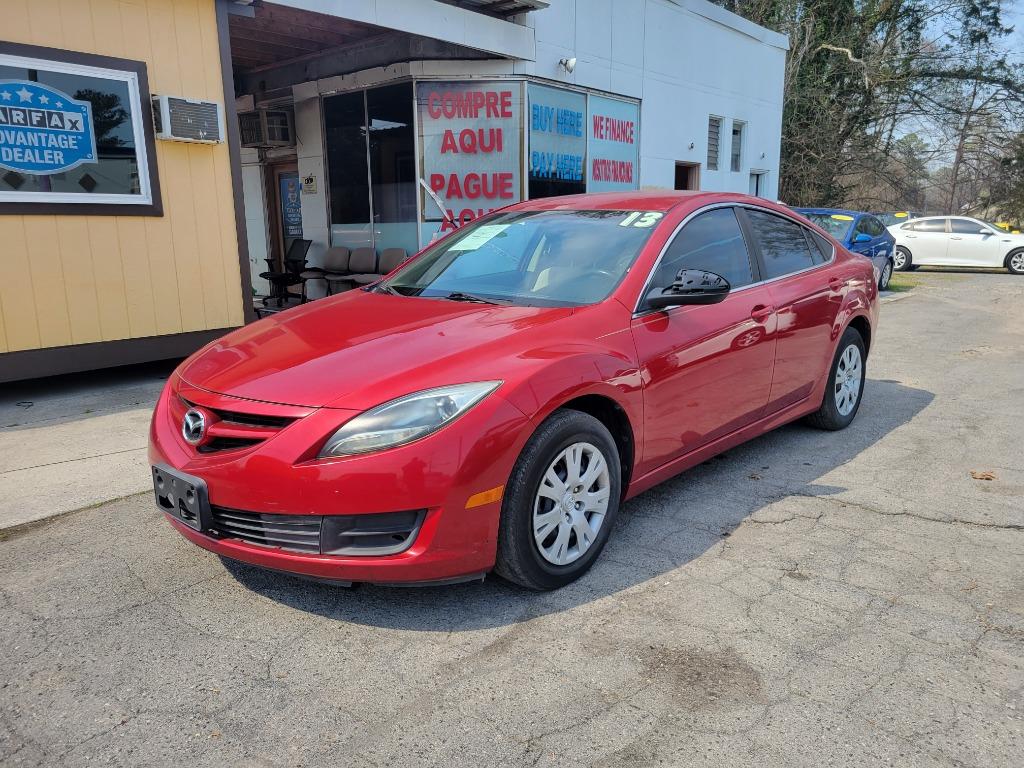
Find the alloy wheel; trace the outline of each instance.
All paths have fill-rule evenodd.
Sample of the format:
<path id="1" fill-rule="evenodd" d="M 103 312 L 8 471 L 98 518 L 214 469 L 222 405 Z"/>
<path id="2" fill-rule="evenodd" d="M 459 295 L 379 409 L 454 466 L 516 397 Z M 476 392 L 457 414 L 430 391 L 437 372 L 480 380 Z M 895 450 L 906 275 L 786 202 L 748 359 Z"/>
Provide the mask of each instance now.
<path id="1" fill-rule="evenodd" d="M 880 290 L 886 290 L 891 280 L 893 268 L 892 264 L 887 262 L 883 270 L 880 281 Z"/>
<path id="2" fill-rule="evenodd" d="M 860 351 L 856 345 L 851 344 L 844 350 L 837 365 L 834 383 L 834 393 L 836 408 L 841 416 L 848 416 L 856 405 L 860 393 L 862 373 L 862 360 Z"/>
<path id="3" fill-rule="evenodd" d="M 534 501 L 532 527 L 535 543 L 543 559 L 554 565 L 563 566 L 576 561 L 588 551 L 595 541 L 607 514 L 611 487 L 611 479 L 607 462 L 601 451 L 591 443 L 576 442 L 563 449 L 549 465 L 542 479 Z"/>
<path id="4" fill-rule="evenodd" d="M 894 265 L 897 270 L 902 269 L 906 266 L 906 261 L 907 261 L 905 252 L 898 248 L 893 256 L 893 261 Z"/>
<path id="5" fill-rule="evenodd" d="M 1010 266 L 1013 271 L 1019 273 L 1024 273 L 1024 251 L 1014 254 L 1010 259 Z"/>

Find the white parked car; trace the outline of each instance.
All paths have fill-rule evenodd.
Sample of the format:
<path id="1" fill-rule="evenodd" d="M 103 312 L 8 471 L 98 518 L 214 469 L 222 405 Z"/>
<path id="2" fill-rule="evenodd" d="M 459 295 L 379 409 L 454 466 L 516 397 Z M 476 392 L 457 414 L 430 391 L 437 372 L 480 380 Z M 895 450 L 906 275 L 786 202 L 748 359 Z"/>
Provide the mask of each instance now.
<path id="1" fill-rule="evenodd" d="M 899 271 L 911 270 L 921 266 L 939 266 L 1005 268 L 1014 274 L 1024 274 L 1024 235 L 1011 234 L 995 226 L 970 217 L 944 216 L 919 218 L 888 227 L 895 239 L 894 268 Z"/>

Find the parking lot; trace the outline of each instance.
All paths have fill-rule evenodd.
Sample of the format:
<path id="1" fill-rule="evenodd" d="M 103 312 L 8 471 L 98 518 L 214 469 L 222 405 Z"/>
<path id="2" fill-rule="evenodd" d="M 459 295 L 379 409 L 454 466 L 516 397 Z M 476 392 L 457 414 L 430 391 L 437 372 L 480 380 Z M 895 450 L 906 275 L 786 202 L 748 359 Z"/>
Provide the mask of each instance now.
<path id="1" fill-rule="evenodd" d="M 1024 280 L 1005 273 L 919 272 L 903 277 L 914 288 L 886 300 L 868 367 L 866 398 L 855 424 L 841 434 L 792 425 L 719 457 L 627 503 L 601 560 L 584 579 L 557 592 L 536 595 L 499 581 L 420 589 L 327 587 L 223 561 L 183 540 L 157 513 L 147 492 L 0 533 L 1 644 L 0 765 L 388 765 L 392 764 L 606 766 L 843 765 L 1018 766 L 1024 751 Z M 0 508 L 31 504 L 32 485 L 7 483 Z M 99 472 L 91 483 L 121 483 Z"/>

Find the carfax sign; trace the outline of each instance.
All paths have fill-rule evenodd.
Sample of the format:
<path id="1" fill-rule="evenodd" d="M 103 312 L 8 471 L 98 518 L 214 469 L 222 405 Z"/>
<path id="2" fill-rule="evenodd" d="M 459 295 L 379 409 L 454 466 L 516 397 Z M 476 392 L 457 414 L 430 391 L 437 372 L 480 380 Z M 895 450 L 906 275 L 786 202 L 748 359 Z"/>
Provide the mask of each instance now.
<path id="1" fill-rule="evenodd" d="M 91 106 L 89 102 L 75 100 L 63 92 L 32 81 L 9 80 L 0 82 L 0 167 L 22 173 L 36 175 L 47 175 L 69 170 L 82 164 L 98 162 Z"/>

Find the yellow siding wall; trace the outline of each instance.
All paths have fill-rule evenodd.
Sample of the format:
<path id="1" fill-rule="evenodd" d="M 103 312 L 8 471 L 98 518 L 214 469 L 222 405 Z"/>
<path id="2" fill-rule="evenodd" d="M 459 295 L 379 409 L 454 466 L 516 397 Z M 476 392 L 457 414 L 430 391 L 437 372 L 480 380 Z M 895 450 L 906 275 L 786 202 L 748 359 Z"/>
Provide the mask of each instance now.
<path id="1" fill-rule="evenodd" d="M 24 350 L 237 326 L 244 323 L 228 145 L 206 145 L 156 141 L 157 158 L 164 213 L 162 217 L 86 216 L 0 216 L 0 352 Z M 214 0 L 2 0 L 1 40 L 146 61 L 151 92 L 224 102 Z"/>

